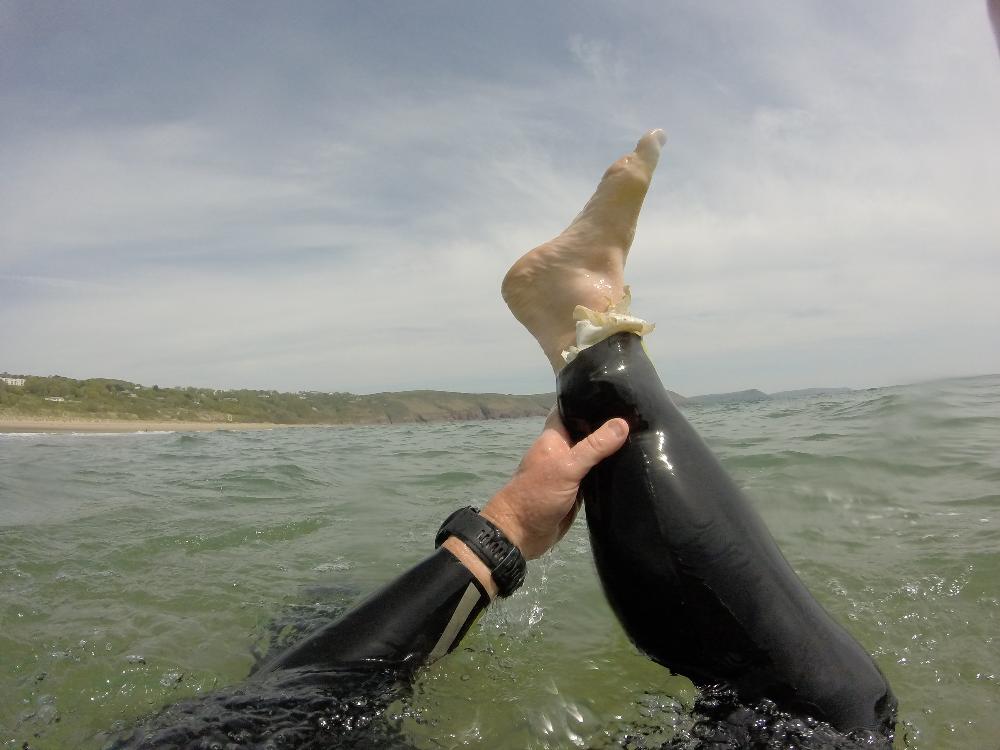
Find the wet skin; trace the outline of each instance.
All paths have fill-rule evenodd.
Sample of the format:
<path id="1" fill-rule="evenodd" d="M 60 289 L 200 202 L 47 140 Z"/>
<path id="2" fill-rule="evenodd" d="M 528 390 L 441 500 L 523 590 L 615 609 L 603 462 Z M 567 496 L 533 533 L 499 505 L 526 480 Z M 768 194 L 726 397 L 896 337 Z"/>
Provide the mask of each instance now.
<path id="1" fill-rule="evenodd" d="M 575 342 L 574 309 L 578 304 L 602 312 L 622 299 L 624 287 L 624 266 L 634 238 L 639 214 L 666 139 L 664 132 L 658 129 L 647 132 L 638 142 L 634 150 L 622 156 L 607 168 L 593 195 L 567 228 L 556 237 L 527 252 L 512 265 L 501 284 L 502 296 L 515 317 L 535 337 L 556 373 L 565 365 L 560 353 Z"/>

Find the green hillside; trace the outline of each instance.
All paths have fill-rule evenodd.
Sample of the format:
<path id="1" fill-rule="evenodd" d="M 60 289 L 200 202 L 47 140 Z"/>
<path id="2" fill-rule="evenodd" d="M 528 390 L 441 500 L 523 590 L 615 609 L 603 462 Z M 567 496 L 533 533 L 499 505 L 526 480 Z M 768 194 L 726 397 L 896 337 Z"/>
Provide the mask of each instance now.
<path id="1" fill-rule="evenodd" d="M 217 422 L 260 422 L 282 424 L 338 424 L 395 423 L 545 416 L 554 403 L 554 394 L 521 395 L 456 393 L 435 391 L 411 391 L 365 395 L 314 392 L 284 393 L 276 391 L 149 387 L 121 380 L 103 379 L 78 380 L 62 377 L 16 376 L 26 378 L 23 386 L 8 385 L 0 381 L 0 418 L 81 419 Z"/>

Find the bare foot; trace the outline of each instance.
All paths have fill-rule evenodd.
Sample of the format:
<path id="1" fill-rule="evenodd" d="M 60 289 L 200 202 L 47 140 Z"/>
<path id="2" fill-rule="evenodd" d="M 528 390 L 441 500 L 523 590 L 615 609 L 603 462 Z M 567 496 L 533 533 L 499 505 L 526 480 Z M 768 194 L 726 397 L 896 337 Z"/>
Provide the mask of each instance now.
<path id="1" fill-rule="evenodd" d="M 608 168 L 594 194 L 570 225 L 557 237 L 531 250 L 514 263 L 504 278 L 501 289 L 503 298 L 514 315 L 538 341 L 556 373 L 565 365 L 560 353 L 575 342 L 574 308 L 579 304 L 602 312 L 622 298 L 624 287 L 624 264 L 634 236 L 639 213 L 666 138 L 662 130 L 652 130 L 641 138 L 634 151 L 620 158 Z"/>

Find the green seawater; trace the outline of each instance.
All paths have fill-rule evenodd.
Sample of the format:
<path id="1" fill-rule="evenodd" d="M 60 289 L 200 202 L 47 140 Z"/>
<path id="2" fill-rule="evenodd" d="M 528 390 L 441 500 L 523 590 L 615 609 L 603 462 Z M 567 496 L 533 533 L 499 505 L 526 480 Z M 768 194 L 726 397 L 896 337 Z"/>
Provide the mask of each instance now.
<path id="1" fill-rule="evenodd" d="M 455 506 L 482 503 L 504 482 L 539 429 L 541 419 L 404 426 L 283 429 L 273 431 L 112 435 L 0 435 L 0 747 L 100 748 L 113 731 L 168 703 L 243 680 L 281 612 L 327 597 L 347 605 L 429 553 L 437 525 Z M 790 562 L 822 603 L 874 654 L 900 699 L 899 749 L 998 748 L 1000 737 L 1000 377 L 992 376 L 789 400 L 689 408 L 686 413 L 754 501 Z M 612 748 L 638 736 L 647 747 L 690 725 L 693 687 L 635 653 L 604 602 L 591 558 L 583 519 L 553 553 L 530 565 L 527 583 L 519 593 L 485 613 L 456 652 L 423 671 L 410 698 L 392 705 L 388 715 L 420 748 Z"/>

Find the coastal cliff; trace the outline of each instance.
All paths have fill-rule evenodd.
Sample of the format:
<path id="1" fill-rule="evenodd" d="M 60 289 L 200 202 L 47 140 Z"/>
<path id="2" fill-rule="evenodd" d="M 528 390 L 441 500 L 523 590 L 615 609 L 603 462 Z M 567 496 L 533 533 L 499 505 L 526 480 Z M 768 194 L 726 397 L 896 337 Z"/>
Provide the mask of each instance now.
<path id="1" fill-rule="evenodd" d="M 59 376 L 10 376 L 5 373 L 0 378 L 0 422 L 29 421 L 78 423 L 92 421 L 134 423 L 185 423 L 189 425 L 316 425 L 387 424 L 544 417 L 555 403 L 555 393 L 520 395 L 493 393 L 468 393 L 422 390 L 366 394 L 309 391 L 286 393 L 273 390 L 223 390 L 204 388 L 146 386 L 121 380 L 107 379 L 78 380 Z M 805 396 L 845 391 L 849 389 L 807 389 L 770 395 L 758 390 L 687 397 L 667 391 L 676 404 L 682 407 Z"/>
<path id="2" fill-rule="evenodd" d="M 361 395 L 343 392 L 315 392 L 283 393 L 278 391 L 151 387 L 120 380 L 104 379 L 77 380 L 58 376 L 45 377 L 25 376 L 23 385 L 11 385 L 0 381 L 0 419 L 101 420 L 209 423 L 330 424 L 389 424 L 440 421 L 495 419 L 545 416 L 556 401 L 554 393 L 527 395 L 457 393 L 425 390 Z"/>

